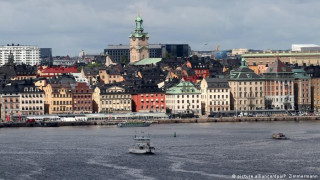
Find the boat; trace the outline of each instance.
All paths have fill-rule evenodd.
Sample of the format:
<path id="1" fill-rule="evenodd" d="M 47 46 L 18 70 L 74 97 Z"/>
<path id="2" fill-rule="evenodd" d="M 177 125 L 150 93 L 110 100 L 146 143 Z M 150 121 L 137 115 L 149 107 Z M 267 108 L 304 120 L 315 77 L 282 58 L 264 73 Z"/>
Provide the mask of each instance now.
<path id="1" fill-rule="evenodd" d="M 276 133 L 278 134 L 273 134 L 272 137 L 274 139 L 280 140 L 284 140 L 289 139 L 282 133 Z"/>
<path id="2" fill-rule="evenodd" d="M 135 154 L 153 154 L 155 149 L 155 148 L 151 146 L 150 141 L 150 137 L 149 135 L 147 136 L 144 135 L 138 136 L 135 135 L 134 139 L 135 143 L 132 147 L 129 148 L 129 152 Z"/>
<path id="3" fill-rule="evenodd" d="M 120 127 L 146 127 L 150 126 L 151 123 L 145 122 L 120 122 L 122 123 L 118 123 L 117 126 Z"/>

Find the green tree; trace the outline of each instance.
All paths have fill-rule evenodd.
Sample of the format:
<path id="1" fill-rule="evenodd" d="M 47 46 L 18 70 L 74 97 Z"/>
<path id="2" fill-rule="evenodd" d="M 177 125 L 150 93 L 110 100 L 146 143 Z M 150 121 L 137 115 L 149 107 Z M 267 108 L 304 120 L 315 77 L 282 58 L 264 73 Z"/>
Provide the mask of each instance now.
<path id="1" fill-rule="evenodd" d="M 128 63 L 127 60 L 127 56 L 126 55 L 122 55 L 121 58 L 121 59 L 120 63 L 123 64 L 123 65 Z"/>

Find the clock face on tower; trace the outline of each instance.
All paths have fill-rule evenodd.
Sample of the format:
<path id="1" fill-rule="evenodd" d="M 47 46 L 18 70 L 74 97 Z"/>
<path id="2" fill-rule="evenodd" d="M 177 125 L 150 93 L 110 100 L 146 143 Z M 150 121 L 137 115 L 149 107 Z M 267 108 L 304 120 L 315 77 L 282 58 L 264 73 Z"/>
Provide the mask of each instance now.
<path id="1" fill-rule="evenodd" d="M 135 41 L 136 39 L 135 35 L 134 37 L 133 35 L 132 40 Z"/>
<path id="2" fill-rule="evenodd" d="M 145 39 L 145 36 L 142 36 L 142 41 L 146 40 Z"/>

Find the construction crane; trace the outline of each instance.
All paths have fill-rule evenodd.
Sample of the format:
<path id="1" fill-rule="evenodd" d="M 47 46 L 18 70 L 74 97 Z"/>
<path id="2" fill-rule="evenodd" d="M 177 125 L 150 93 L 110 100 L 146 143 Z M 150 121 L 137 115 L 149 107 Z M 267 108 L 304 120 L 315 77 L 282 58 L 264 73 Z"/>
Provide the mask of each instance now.
<path id="1" fill-rule="evenodd" d="M 217 53 L 219 50 L 220 45 L 217 45 L 216 50 Z"/>

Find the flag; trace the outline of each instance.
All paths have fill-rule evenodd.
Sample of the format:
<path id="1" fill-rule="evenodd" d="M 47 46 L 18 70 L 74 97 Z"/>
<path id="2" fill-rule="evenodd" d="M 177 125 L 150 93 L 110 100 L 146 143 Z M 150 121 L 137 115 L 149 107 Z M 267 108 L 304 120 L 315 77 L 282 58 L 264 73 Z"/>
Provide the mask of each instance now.
<path id="1" fill-rule="evenodd" d="M 21 115 L 19 113 L 19 122 L 21 122 Z"/>

